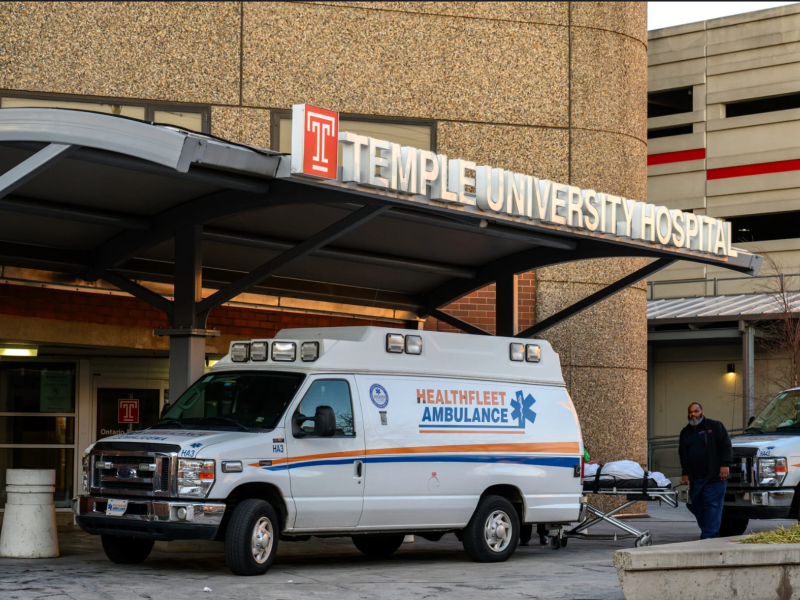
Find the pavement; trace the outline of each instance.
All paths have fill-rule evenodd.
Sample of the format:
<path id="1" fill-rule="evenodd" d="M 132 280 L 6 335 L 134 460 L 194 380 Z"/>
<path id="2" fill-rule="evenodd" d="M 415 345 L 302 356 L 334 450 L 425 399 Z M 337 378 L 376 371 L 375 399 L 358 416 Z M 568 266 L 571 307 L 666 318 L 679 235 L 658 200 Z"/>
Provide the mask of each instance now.
<path id="1" fill-rule="evenodd" d="M 488 595 L 508 599 L 624 600 L 612 559 L 616 549 L 633 547 L 633 540 L 603 541 L 570 540 L 568 546 L 557 551 L 539 545 L 534 537 L 529 547 L 520 547 L 506 563 L 484 564 L 470 562 L 454 535 L 449 534 L 436 543 L 417 538 L 386 560 L 371 560 L 356 550 L 349 538 L 280 543 L 276 562 L 267 574 L 259 577 L 236 577 L 228 571 L 222 553 L 179 553 L 154 551 L 142 565 L 117 566 L 106 559 L 98 537 L 89 536 L 74 526 L 59 527 L 60 559 L 0 559 L 0 600 L 29 600 L 45 598 L 49 600 L 168 600 L 257 599 L 261 600 L 424 599 L 484 600 Z M 690 512 L 682 505 L 676 509 L 649 503 L 649 518 L 630 519 L 635 528 L 652 531 L 654 545 L 699 539 L 699 531 Z M 751 521 L 753 532 L 793 523 L 792 521 Z M 604 525 L 593 528 L 596 532 L 613 530 Z"/>

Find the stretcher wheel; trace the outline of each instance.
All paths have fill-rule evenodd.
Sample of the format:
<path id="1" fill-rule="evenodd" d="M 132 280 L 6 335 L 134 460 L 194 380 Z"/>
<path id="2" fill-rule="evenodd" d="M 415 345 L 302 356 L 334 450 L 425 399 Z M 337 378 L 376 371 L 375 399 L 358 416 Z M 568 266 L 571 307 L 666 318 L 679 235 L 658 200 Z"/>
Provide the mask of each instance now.
<path id="1" fill-rule="evenodd" d="M 641 537 L 636 539 L 635 543 L 635 547 L 647 547 L 652 545 L 652 534 L 647 533 Z"/>
<path id="2" fill-rule="evenodd" d="M 562 541 L 559 536 L 555 536 L 550 539 L 550 545 L 554 550 L 558 550 L 562 547 Z"/>

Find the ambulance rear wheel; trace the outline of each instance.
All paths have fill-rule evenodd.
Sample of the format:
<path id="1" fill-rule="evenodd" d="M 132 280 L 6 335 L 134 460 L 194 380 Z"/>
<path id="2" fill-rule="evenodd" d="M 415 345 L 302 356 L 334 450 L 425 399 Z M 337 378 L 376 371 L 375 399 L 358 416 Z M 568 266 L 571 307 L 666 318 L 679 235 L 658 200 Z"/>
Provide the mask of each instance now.
<path id="1" fill-rule="evenodd" d="M 357 549 L 367 556 L 374 558 L 384 558 L 390 556 L 399 549 L 402 544 L 405 537 L 402 533 L 398 535 L 372 536 L 353 536 L 352 540 Z"/>
<path id="2" fill-rule="evenodd" d="M 467 555 L 474 561 L 487 563 L 505 561 L 513 554 L 517 547 L 520 529 L 520 523 L 518 515 L 512 504 L 505 497 L 490 495 L 482 498 L 471 519 L 463 531 L 462 542 Z"/>

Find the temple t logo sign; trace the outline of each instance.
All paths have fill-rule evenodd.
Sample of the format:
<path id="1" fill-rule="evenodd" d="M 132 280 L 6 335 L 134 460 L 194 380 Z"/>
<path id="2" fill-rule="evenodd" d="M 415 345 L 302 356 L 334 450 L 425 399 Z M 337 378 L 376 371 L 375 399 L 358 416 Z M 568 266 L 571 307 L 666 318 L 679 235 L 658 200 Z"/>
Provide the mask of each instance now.
<path id="1" fill-rule="evenodd" d="M 130 423 L 139 424 L 139 399 L 120 399 L 118 402 L 118 423 Z"/>
<path id="2" fill-rule="evenodd" d="M 292 172 L 301 173 L 308 176 L 337 180 L 338 153 L 339 115 L 335 112 L 306 105 L 300 105 L 293 108 L 293 122 L 302 123 L 302 127 L 293 127 L 292 144 Z"/>

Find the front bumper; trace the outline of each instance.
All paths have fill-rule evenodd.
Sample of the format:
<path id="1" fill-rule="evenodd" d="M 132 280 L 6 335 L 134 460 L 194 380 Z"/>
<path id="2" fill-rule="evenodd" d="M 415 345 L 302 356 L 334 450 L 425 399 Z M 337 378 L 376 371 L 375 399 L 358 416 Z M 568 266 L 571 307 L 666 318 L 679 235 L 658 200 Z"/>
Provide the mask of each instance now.
<path id="1" fill-rule="evenodd" d="M 748 490 L 727 488 L 723 508 L 724 517 L 734 518 L 765 519 L 788 518 L 795 493 L 794 489 L 754 489 Z"/>
<path id="2" fill-rule="evenodd" d="M 73 512 L 80 527 L 89 534 L 98 535 L 111 535 L 146 538 L 163 541 L 196 539 L 211 540 L 215 538 L 223 517 L 226 505 L 224 503 L 145 499 L 129 499 L 126 513 L 118 516 L 107 516 L 105 511 L 109 498 L 93 496 L 80 496 L 73 499 Z"/>

